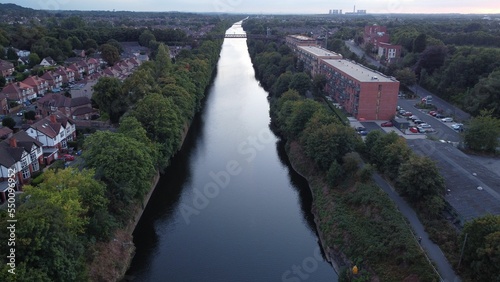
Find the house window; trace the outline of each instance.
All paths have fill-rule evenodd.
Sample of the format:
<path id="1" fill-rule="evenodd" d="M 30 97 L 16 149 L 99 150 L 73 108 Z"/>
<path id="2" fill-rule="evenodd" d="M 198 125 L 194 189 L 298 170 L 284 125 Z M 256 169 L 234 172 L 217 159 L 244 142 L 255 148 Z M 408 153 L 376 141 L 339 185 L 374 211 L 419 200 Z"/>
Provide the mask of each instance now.
<path id="1" fill-rule="evenodd" d="M 61 142 L 62 149 L 63 148 L 67 148 L 67 143 L 66 139 L 63 139 Z"/>
<path id="2" fill-rule="evenodd" d="M 29 167 L 25 167 L 24 169 L 23 167 L 22 174 L 23 179 L 27 179 L 30 178 L 30 172 Z"/>
<path id="3" fill-rule="evenodd" d="M 28 166 L 28 162 L 26 156 L 24 159 L 23 157 L 21 161 L 22 165 L 23 168 Z"/>
<path id="4" fill-rule="evenodd" d="M 36 158 L 36 157 L 32 159 L 32 167 L 33 171 L 38 171 L 39 169 L 39 163 L 37 159 Z"/>

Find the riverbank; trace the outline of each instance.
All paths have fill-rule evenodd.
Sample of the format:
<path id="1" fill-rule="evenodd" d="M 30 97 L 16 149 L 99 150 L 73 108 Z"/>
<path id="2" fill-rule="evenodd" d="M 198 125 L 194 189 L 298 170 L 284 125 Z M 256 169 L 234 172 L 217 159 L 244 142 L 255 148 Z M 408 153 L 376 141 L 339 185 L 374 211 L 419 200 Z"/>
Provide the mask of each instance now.
<path id="1" fill-rule="evenodd" d="M 113 237 L 110 241 L 97 243 L 93 250 L 97 255 L 94 256 L 94 260 L 89 265 L 89 281 L 121 281 L 123 280 L 133 258 L 135 250 L 135 247 L 133 243 L 133 233 L 157 185 L 160 178 L 160 173 L 157 171 L 151 182 L 151 188 L 141 204 L 137 204 L 135 208 L 134 216 L 125 227 L 116 230 Z"/>
<path id="2" fill-rule="evenodd" d="M 313 161 L 305 155 L 299 142 L 287 142 L 286 149 L 292 168 L 307 180 L 313 196 L 313 204 L 312 211 L 320 241 L 326 257 L 339 275 L 339 281 L 347 277 L 358 278 L 362 277 L 373 280 L 388 281 L 437 281 L 438 279 L 431 266 L 426 260 L 423 252 L 413 238 L 412 234 L 397 210 L 388 197 L 376 186 L 369 183 L 360 183 L 357 172 L 337 187 L 330 188 L 326 180 L 326 175 L 317 169 Z M 356 276 L 352 275 L 351 270 L 356 265 L 359 271 Z"/>

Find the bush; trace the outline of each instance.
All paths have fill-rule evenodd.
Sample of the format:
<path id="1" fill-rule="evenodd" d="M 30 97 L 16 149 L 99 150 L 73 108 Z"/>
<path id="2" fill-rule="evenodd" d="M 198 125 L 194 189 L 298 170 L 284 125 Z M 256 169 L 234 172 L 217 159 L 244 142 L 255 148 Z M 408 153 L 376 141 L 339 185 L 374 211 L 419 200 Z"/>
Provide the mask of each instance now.
<path id="1" fill-rule="evenodd" d="M 328 185 L 332 188 L 333 188 L 341 182 L 343 178 L 343 174 L 344 174 L 342 166 L 335 160 L 331 163 L 331 164 L 329 169 L 327 173 L 327 177 Z"/>

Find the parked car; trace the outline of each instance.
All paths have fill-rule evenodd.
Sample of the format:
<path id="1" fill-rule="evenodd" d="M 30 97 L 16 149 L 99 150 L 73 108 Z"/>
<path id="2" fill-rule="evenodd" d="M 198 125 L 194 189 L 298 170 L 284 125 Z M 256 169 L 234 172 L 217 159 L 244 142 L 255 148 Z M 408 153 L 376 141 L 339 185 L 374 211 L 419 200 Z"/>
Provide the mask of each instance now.
<path id="1" fill-rule="evenodd" d="M 425 123 L 425 122 L 419 119 L 415 119 L 414 122 L 414 123 L 419 125 L 420 124 Z"/>
<path id="2" fill-rule="evenodd" d="M 451 124 L 451 128 L 457 130 L 463 127 L 463 124 L 461 123 L 457 123 L 452 125 Z"/>
<path id="3" fill-rule="evenodd" d="M 366 128 L 362 127 L 357 127 L 356 130 L 358 132 L 362 131 L 366 131 Z"/>
<path id="4" fill-rule="evenodd" d="M 422 123 L 417 126 L 419 128 L 431 128 L 431 125 L 430 125 L 426 123 Z"/>
<path id="5" fill-rule="evenodd" d="M 446 118 L 442 118 L 441 121 L 444 122 L 453 122 L 453 118 L 449 117 L 444 117 Z"/>
<path id="6" fill-rule="evenodd" d="M 419 132 L 417 128 L 415 127 L 409 127 L 410 132 L 414 133 L 418 133 Z"/>
<path id="7" fill-rule="evenodd" d="M 380 125 L 383 127 L 392 127 L 393 125 L 394 124 L 390 121 L 386 121 L 388 122 L 384 122 Z"/>
<path id="8" fill-rule="evenodd" d="M 67 161 L 72 161 L 76 158 L 72 155 L 70 154 L 64 154 L 63 157 L 64 160 Z"/>
<path id="9" fill-rule="evenodd" d="M 410 112 L 405 112 L 405 113 L 401 115 L 408 117 L 414 115 Z"/>
<path id="10" fill-rule="evenodd" d="M 358 134 L 362 136 L 365 136 L 369 133 L 367 131 L 363 130 L 362 131 L 358 131 Z"/>
<path id="11" fill-rule="evenodd" d="M 438 113 L 435 111 L 429 111 L 429 113 L 428 114 L 432 116 L 436 116 Z"/>
<path id="12" fill-rule="evenodd" d="M 445 118 L 445 116 L 441 114 L 439 114 L 439 113 L 434 116 L 439 119 L 444 118 Z"/>

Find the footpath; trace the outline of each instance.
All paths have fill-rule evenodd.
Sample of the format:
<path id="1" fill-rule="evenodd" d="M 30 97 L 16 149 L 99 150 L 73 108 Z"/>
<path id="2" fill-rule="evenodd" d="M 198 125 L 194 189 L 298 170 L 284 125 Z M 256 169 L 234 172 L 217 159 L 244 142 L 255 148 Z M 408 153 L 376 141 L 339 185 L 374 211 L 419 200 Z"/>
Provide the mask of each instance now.
<path id="1" fill-rule="evenodd" d="M 434 244 L 430 239 L 423 225 L 420 221 L 415 212 L 402 197 L 398 195 L 390 184 L 377 173 L 373 173 L 373 179 L 380 188 L 388 194 L 388 195 L 393 201 L 412 228 L 416 237 L 417 238 L 421 238 L 420 244 L 433 264 L 437 267 L 437 271 L 441 277 L 441 281 L 448 282 L 457 282 L 461 280 L 455 273 L 452 267 L 438 245 Z"/>

